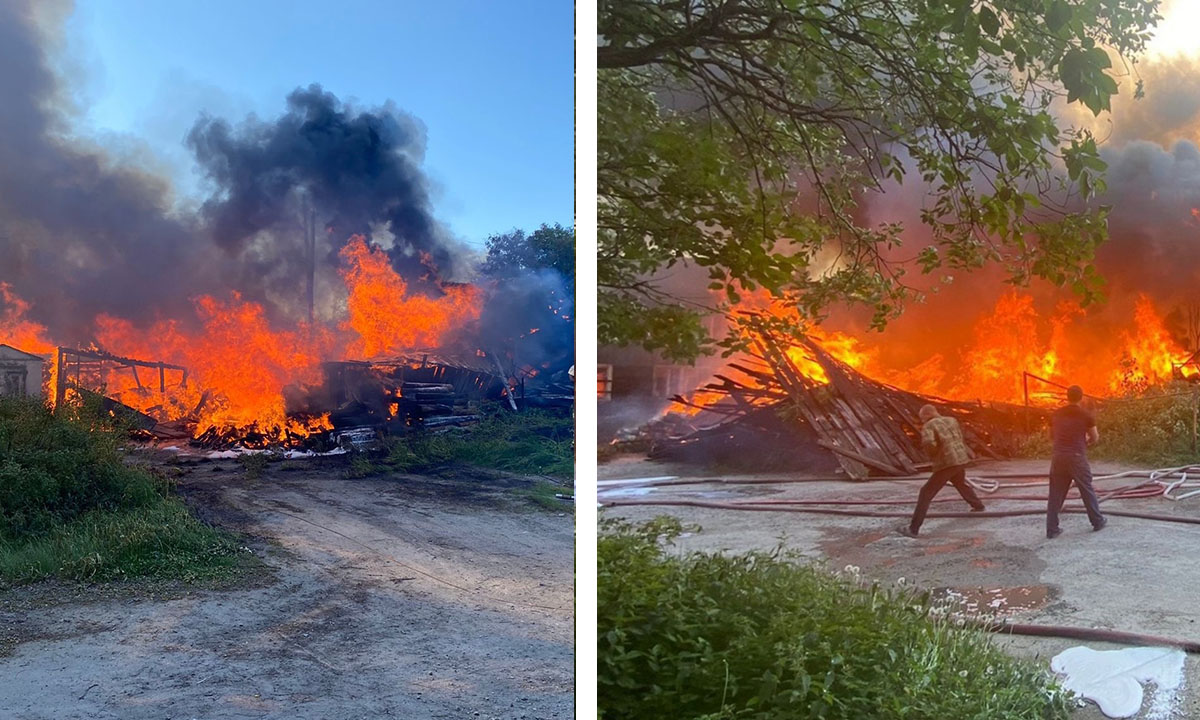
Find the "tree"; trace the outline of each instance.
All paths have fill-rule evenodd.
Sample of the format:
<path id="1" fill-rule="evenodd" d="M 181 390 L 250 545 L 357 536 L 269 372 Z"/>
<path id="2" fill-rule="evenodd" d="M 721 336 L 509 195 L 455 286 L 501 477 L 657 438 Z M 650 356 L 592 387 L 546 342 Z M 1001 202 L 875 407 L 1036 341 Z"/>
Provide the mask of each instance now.
<path id="1" fill-rule="evenodd" d="M 1051 105 L 1077 102 L 1099 115 L 1117 89 L 1112 60 L 1127 64 L 1142 50 L 1157 16 L 1158 0 L 601 0 L 599 5 L 598 232 L 600 342 L 643 345 L 678 359 L 711 349 L 694 316 L 654 283 L 654 273 L 683 261 L 707 269 L 717 310 L 727 310 L 746 292 L 764 288 L 808 318 L 817 320 L 833 302 L 848 301 L 873 307 L 874 326 L 881 327 L 919 293 L 905 278 L 906 272 L 945 273 L 1000 263 L 1016 284 L 1038 277 L 1075 290 L 1085 303 L 1099 297 L 1101 282 L 1089 263 L 1106 233 L 1106 209 L 1091 202 L 1104 188 L 1096 140 L 1086 131 L 1059 126 Z M 920 217 L 925 237 L 905 261 L 895 249 L 909 238 L 896 221 L 869 225 L 860 210 L 864 199 L 914 175 L 928 192 Z"/>
<path id="2" fill-rule="evenodd" d="M 486 241 L 488 252 L 481 270 L 484 274 L 499 278 L 511 278 L 524 271 L 535 271 L 543 269 L 557 270 L 573 296 L 575 283 L 575 228 L 565 228 L 556 223 L 552 226 L 544 224 L 527 236 L 523 230 L 515 229 L 507 233 L 490 236 Z"/>

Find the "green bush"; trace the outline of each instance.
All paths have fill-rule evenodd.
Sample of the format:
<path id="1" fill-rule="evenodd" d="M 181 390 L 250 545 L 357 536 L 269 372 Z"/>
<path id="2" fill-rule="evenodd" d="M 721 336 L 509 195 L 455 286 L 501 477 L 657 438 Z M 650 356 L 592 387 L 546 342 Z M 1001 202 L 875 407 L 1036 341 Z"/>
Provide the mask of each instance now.
<path id="1" fill-rule="evenodd" d="M 1186 383 L 1171 383 L 1147 388 L 1135 393 L 1103 402 L 1093 409 L 1101 441 L 1089 450 L 1090 458 L 1159 466 L 1178 465 L 1200 461 L 1200 452 L 1193 450 L 1193 411 L 1196 388 Z M 1048 429 L 1044 428 L 1026 438 L 1021 447 L 1020 454 L 1032 457 L 1048 457 L 1051 451 Z"/>
<path id="2" fill-rule="evenodd" d="M 0 582 L 26 582 L 52 576 L 78 580 L 152 577 L 190 580 L 227 574 L 238 564 L 237 544 L 230 535 L 196 521 L 180 501 L 170 496 L 167 480 L 126 463 L 121 447 L 127 432 L 119 420 L 88 407 L 66 408 L 56 414 L 38 401 L 0 396 Z"/>
<path id="3" fill-rule="evenodd" d="M 640 527 L 603 520 L 598 555 L 599 616 L 598 679 L 600 717 L 609 720 L 630 720 L 642 718 L 791 720 L 799 718 L 908 720 L 1066 718 L 1070 699 L 1044 671 L 1002 653 L 983 635 L 934 618 L 927 598 L 861 584 L 797 562 L 797 558 L 778 553 L 668 555 L 661 547 L 682 530 L 677 521 L 662 518 Z"/>
<path id="4" fill-rule="evenodd" d="M 48 530 L 56 524 L 77 518 L 93 510 L 127 508 L 151 503 L 161 496 L 165 483 L 146 472 L 125 465 L 120 450 L 120 433 L 104 418 L 74 409 L 55 415 L 44 404 L 25 398 L 2 397 L 0 401 L 0 537 L 12 538 Z"/>
<path id="5" fill-rule="evenodd" d="M 271 458 L 268 453 L 245 453 L 238 456 L 238 462 L 243 466 L 243 475 L 246 479 L 251 481 L 260 479 L 262 475 L 269 463 Z"/>
<path id="6" fill-rule="evenodd" d="M 537 474 L 567 478 L 574 474 L 574 428 L 572 419 L 537 410 L 527 410 L 515 413 L 498 406 L 488 406 L 480 423 L 444 433 L 422 432 L 388 439 L 386 465 L 404 471 L 419 471 L 450 462 L 458 462 L 516 473 Z"/>

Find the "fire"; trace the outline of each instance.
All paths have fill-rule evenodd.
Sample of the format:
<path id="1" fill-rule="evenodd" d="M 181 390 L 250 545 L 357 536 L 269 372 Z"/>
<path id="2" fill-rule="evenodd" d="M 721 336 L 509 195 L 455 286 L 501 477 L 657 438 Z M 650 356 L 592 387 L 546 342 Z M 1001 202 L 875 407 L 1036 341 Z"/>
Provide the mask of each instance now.
<path id="1" fill-rule="evenodd" d="M 47 327 L 26 319 L 30 305 L 14 294 L 9 284 L 0 281 L 0 342 L 24 351 L 37 354 L 48 354 L 56 352 L 56 345 L 48 339 Z"/>
<path id="2" fill-rule="evenodd" d="M 1059 355 L 1053 345 L 1041 342 L 1039 316 L 1034 306 L 1032 297 L 1012 291 L 1002 296 L 991 313 L 980 320 L 974 328 L 974 343 L 964 356 L 965 375 L 950 394 L 956 397 L 967 398 L 971 397 L 1020 402 L 1023 394 L 1023 370 L 1045 378 L 1054 378 L 1059 367 Z"/>
<path id="3" fill-rule="evenodd" d="M 1128 388 L 1137 388 L 1171 377 L 1175 363 L 1185 354 L 1172 339 L 1154 305 L 1146 296 L 1140 296 L 1135 304 L 1133 331 L 1125 334 L 1124 350 L 1120 362 L 1121 367 L 1110 378 L 1109 389 L 1115 392 Z"/>
<path id="4" fill-rule="evenodd" d="M 1116 395 L 1171 379 L 1175 365 L 1188 356 L 1186 350 L 1173 339 L 1154 303 L 1144 295 L 1137 299 L 1125 329 L 1114 338 L 1105 336 L 1105 330 L 1086 318 L 1081 308 L 1072 302 L 1060 302 L 1050 315 L 1039 313 L 1031 296 L 1013 290 L 1001 296 L 991 311 L 974 323 L 971 342 L 956 358 L 937 353 L 915 368 L 903 372 L 879 367 L 867 368 L 868 373 L 907 390 L 955 399 L 1024 403 L 1027 372 L 1031 401 L 1059 400 L 1062 385 L 1078 384 L 1094 395 Z M 956 361 L 961 369 L 956 378 L 949 377 L 945 366 Z"/>
<path id="5" fill-rule="evenodd" d="M 189 368 L 193 378 L 188 389 L 176 388 L 171 393 L 176 416 L 199 406 L 200 422 L 196 431 L 201 434 L 211 428 L 256 428 L 259 432 L 281 438 L 288 429 L 298 429 L 286 414 L 283 390 L 287 385 L 319 383 L 320 354 L 302 331 L 277 331 L 269 327 L 264 308 L 233 293 L 228 302 L 204 295 L 194 302 L 201 329 L 197 332 L 186 332 L 176 320 L 161 321 L 145 332 L 139 332 L 127 321 L 102 315 L 97 318 L 97 336 L 102 348 L 121 356 L 162 358 Z M 127 386 L 118 388 L 122 402 L 142 410 L 160 401 L 155 392 L 146 393 L 140 398 Z M 211 393 L 201 405 L 202 389 Z"/>
<path id="6" fill-rule="evenodd" d="M 25 318 L 30 305 L 15 294 L 8 283 L 0 282 L 0 344 L 6 344 L 22 351 L 49 356 L 48 371 L 44 385 L 44 391 L 54 387 L 57 376 L 57 361 L 56 346 L 49 338 L 47 327 Z"/>
<path id="7" fill-rule="evenodd" d="M 193 300 L 194 317 L 163 319 L 141 328 L 127 320 L 102 314 L 95 317 L 95 351 L 151 363 L 133 367 L 111 360 L 86 362 L 87 387 L 161 420 L 196 419 L 196 436 L 212 431 L 235 437 L 258 436 L 261 442 L 285 441 L 332 428 L 328 417 L 289 413 L 285 393 L 322 383 L 322 360 L 380 358 L 443 345 L 452 331 L 480 316 L 481 291 L 473 286 L 447 286 L 439 298 L 411 292 L 407 283 L 393 270 L 384 251 L 370 247 L 362 236 L 353 236 L 341 253 L 347 296 L 345 322 L 328 325 L 273 327 L 263 306 L 232 293 L 227 297 L 200 296 Z M 58 357 L 57 347 L 45 327 L 25 318 L 30 305 L 15 295 L 7 284 L 0 283 L 0 341 L 25 351 Z M 159 361 L 187 369 L 156 367 Z M 55 384 L 53 378 L 46 394 L 53 399 Z M 64 378 L 75 381 L 70 371 Z"/>
<path id="8" fill-rule="evenodd" d="M 860 371 L 864 371 L 874 362 L 873 354 L 863 348 L 858 339 L 837 331 L 827 331 L 815 326 L 807 330 L 807 335 L 836 359 Z M 788 356 L 806 378 L 820 384 L 829 383 L 828 375 L 805 346 L 792 346 L 786 351 Z"/>
<path id="9" fill-rule="evenodd" d="M 420 348 L 436 346 L 451 331 L 462 323 L 478 318 L 480 311 L 480 293 L 474 286 L 446 287 L 444 296 L 437 298 L 408 293 L 407 283 L 393 270 L 386 255 L 381 249 L 369 247 L 362 236 L 354 236 L 340 253 L 347 266 L 341 272 L 349 293 L 348 302 L 349 318 L 342 328 L 355 332 L 359 339 L 351 346 L 351 354 L 361 358 L 381 358 Z"/>
<path id="10" fill-rule="evenodd" d="M 933 332 L 918 340 L 895 331 L 859 336 L 823 327 L 809 327 L 805 333 L 834 357 L 866 375 L 909 391 L 965 401 L 1026 402 L 1048 404 L 1061 402 L 1062 386 L 1077 384 L 1093 395 L 1124 395 L 1179 376 L 1200 375 L 1200 363 L 1180 368 L 1192 355 L 1172 334 L 1160 309 L 1148 296 L 1138 296 L 1131 307 L 1118 306 L 1105 312 L 1103 317 L 1090 316 L 1075 302 L 1061 301 L 1049 311 L 1039 308 L 1033 296 L 1012 289 L 998 297 L 994 305 L 972 323 L 966 342 L 959 347 L 931 344 L 961 334 Z M 888 366 L 881 359 L 886 342 L 919 343 L 915 349 L 927 348 L 926 357 L 910 367 Z M 806 347 L 796 344 L 784 350 L 800 372 L 815 383 L 829 382 L 826 374 Z M 781 318 L 802 326 L 795 311 L 758 294 L 743 301 L 740 309 Z M 698 390 L 689 400 L 695 405 L 708 406 L 721 400 L 724 395 Z M 700 409 L 675 407 L 672 411 L 694 416 Z"/>

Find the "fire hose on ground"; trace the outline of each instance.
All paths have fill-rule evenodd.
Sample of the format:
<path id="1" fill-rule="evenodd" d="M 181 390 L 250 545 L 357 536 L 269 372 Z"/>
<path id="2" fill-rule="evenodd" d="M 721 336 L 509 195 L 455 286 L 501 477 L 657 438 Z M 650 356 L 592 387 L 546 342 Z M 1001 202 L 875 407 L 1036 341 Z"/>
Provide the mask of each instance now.
<path id="1" fill-rule="evenodd" d="M 1200 642 L 1181 640 L 1159 636 L 1100 628 L 1087 628 L 1051 625 L 1038 625 L 1000 621 L 975 620 L 961 617 L 966 625 L 994 633 L 1043 637 L 1054 637 L 1140 646 L 1165 647 L 1175 647 L 1190 653 L 1200 653 Z"/>
<path id="2" fill-rule="evenodd" d="M 845 476 L 824 476 L 745 478 L 728 479 L 724 478 L 680 478 L 676 476 L 661 476 L 628 480 L 600 480 L 597 487 L 604 488 L 632 484 L 642 487 L 658 487 L 709 484 L 732 485 L 759 485 L 847 482 L 861 486 L 864 481 L 850 479 Z M 1151 470 L 1132 470 L 1094 476 L 1092 480 L 1096 481 L 1134 477 L 1144 477 L 1150 480 L 1156 480 L 1181 474 L 1185 477 L 1190 472 L 1200 475 L 1200 465 L 1191 464 L 1177 467 Z M 1027 472 L 996 472 L 998 473 L 971 474 L 968 480 L 985 487 L 993 485 L 992 481 L 1011 479 L 1032 479 L 1045 481 L 1046 475 Z M 930 479 L 928 475 L 873 477 L 867 481 L 908 482 L 924 482 Z M 1035 482 L 1008 484 L 1019 486 L 1041 484 Z M 996 481 L 995 486 L 1001 487 L 1006 486 Z"/>
<path id="3" fill-rule="evenodd" d="M 909 512 L 857 510 L 810 506 L 913 505 L 916 500 L 772 500 L 732 502 L 680 499 L 645 500 L 639 499 L 609 499 L 601 503 L 606 506 L 677 506 L 748 511 L 785 512 L 875 518 L 909 518 Z M 1179 648 L 1189 653 L 1200 653 L 1200 642 L 1108 629 L 1019 623 L 958 617 L 965 625 L 1000 634 L 1064 638 L 1120 644 Z M 1200 494 L 1200 489 L 1173 496 L 1172 491 L 1182 488 L 1200 487 L 1200 479 L 1188 482 L 1189 473 L 1200 477 L 1200 466 L 1189 465 L 1173 468 L 1128 471 L 1093 477 L 1096 481 L 1145 476 L 1145 481 L 1098 493 L 1098 501 L 1162 497 L 1176 502 Z M 994 495 L 1005 486 L 998 479 L 1041 478 L 1030 474 L 1005 473 L 973 477 L 968 481 L 992 500 L 1047 501 L 1045 496 L 1017 495 Z M 1026 510 L 928 513 L 927 518 L 975 518 L 1044 515 L 1045 509 Z M 1200 526 L 1200 518 L 1105 509 L 1108 515 Z M 651 482 L 636 485 L 646 487 L 705 483 L 713 481 L 693 481 L 673 482 L 676 478 L 653 478 Z M 1065 508 L 1061 512 L 1068 514 L 1084 514 L 1085 509 Z M 957 498 L 941 498 L 933 502 L 956 502 Z M 1043 482 L 1015 483 L 1019 486 L 1039 485 Z M 736 481 L 722 481 L 717 484 L 742 484 Z M 919 481 L 927 478 L 889 478 Z M 822 481 L 809 479 L 794 479 L 794 481 Z M 746 484 L 764 484 L 760 481 Z"/>
<path id="4" fill-rule="evenodd" d="M 1150 470 L 1134 470 L 1095 476 L 1092 480 L 1097 481 L 1135 477 L 1146 477 L 1146 481 L 1098 493 L 1100 502 L 1112 499 L 1135 499 L 1161 496 L 1169 500 L 1178 501 L 1200 494 L 1200 489 L 1177 495 L 1170 494 L 1180 488 L 1200 487 L 1200 479 L 1188 482 L 1189 472 L 1200 477 L 1200 465 L 1187 465 L 1178 467 Z M 967 483 L 993 500 L 1036 501 L 1045 502 L 1048 497 L 1032 495 L 995 495 L 999 489 L 1049 484 L 1042 476 L 1025 473 L 970 475 Z M 800 478 L 776 480 L 726 480 L 718 479 L 682 480 L 672 477 L 657 477 L 631 481 L 602 481 L 600 491 L 617 489 L 626 484 L 640 488 L 663 487 L 696 484 L 786 484 L 794 482 L 827 482 L 831 480 L 811 478 Z M 915 499 L 891 500 L 777 500 L 730 504 L 746 510 L 748 505 L 914 505 Z M 967 514 L 933 514 L 928 517 L 1002 517 L 1015 515 L 990 512 L 978 512 Z M 603 505 L 667 503 L 671 501 L 639 501 L 611 499 L 602 501 Z M 1035 482 L 1000 484 L 1001 479 L 1032 478 Z M 927 477 L 885 478 L 889 481 L 927 480 Z M 935 498 L 933 503 L 956 502 L 956 498 Z M 1035 514 L 1041 511 L 1006 511 L 1006 513 Z M 1067 498 L 1078 499 L 1078 492 L 1073 488 Z M 863 516 L 894 517 L 899 516 L 894 514 L 865 515 Z M 1121 511 L 1110 511 L 1117 515 Z"/>
<path id="5" fill-rule="evenodd" d="M 855 510 L 846 510 L 831 508 L 794 507 L 786 501 L 730 502 L 678 499 L 648 500 L 632 499 L 604 500 L 603 505 L 610 507 L 623 506 L 681 506 L 714 509 L 749 511 L 788 512 L 804 514 L 818 514 L 855 517 L 888 518 L 910 518 L 911 512 L 898 512 Z M 976 518 L 1029 516 L 1046 514 L 1044 509 L 970 512 L 951 512 L 929 513 L 926 518 Z M 1186 524 L 1200 525 L 1200 518 L 1195 518 L 1112 510 L 1106 510 L 1106 514 L 1111 515 Z M 1084 509 L 1064 508 L 1062 512 L 1068 514 L 1084 514 Z M 837 505 L 847 501 L 828 501 L 825 505 Z"/>

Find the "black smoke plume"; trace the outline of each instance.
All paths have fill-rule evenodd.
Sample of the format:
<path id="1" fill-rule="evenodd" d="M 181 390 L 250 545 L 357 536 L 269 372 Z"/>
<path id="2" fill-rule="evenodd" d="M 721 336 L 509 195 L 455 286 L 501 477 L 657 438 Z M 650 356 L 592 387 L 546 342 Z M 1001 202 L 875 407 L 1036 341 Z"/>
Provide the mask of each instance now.
<path id="1" fill-rule="evenodd" d="M 295 90 L 287 99 L 286 113 L 271 122 L 249 119 L 236 125 L 218 118 L 200 117 L 186 139 L 213 191 L 197 214 L 178 210 L 170 181 L 118 161 L 102 149 L 67 137 L 72 87 L 56 75 L 49 49 L 60 43 L 62 20 L 70 14 L 70 3 L 38 0 L 0 0 L 0 278 L 32 306 L 30 319 L 47 326 L 60 343 L 88 342 L 94 316 L 105 312 L 143 325 L 162 317 L 188 318 L 194 296 L 235 292 L 266 305 L 272 318 L 294 320 L 306 316 L 306 261 L 302 208 L 310 208 L 318 228 L 318 285 L 334 286 L 337 251 L 353 233 L 362 232 L 386 245 L 390 234 L 392 263 L 413 286 L 437 292 L 437 281 L 462 272 L 466 253 L 432 217 L 428 183 L 421 168 L 425 133 L 420 121 L 390 106 L 370 111 L 351 109 L 317 85 Z"/>
<path id="2" fill-rule="evenodd" d="M 433 218 L 426 179 L 420 167 L 425 147 L 425 128 L 416 118 L 390 107 L 362 113 L 343 106 L 335 96 L 315 84 L 288 95 L 286 113 L 271 123 L 249 119 L 235 129 L 226 120 L 204 116 L 192 129 L 186 140 L 206 176 L 214 183 L 216 194 L 203 205 L 202 213 L 214 241 L 227 250 L 239 252 L 259 233 L 294 228 L 300 203 L 311 203 L 330 237 L 344 239 L 358 233 L 370 237 L 373 228 L 383 226 L 395 237 L 390 255 L 396 268 L 409 280 L 430 274 L 435 278 L 455 271 L 462 252 Z"/>

